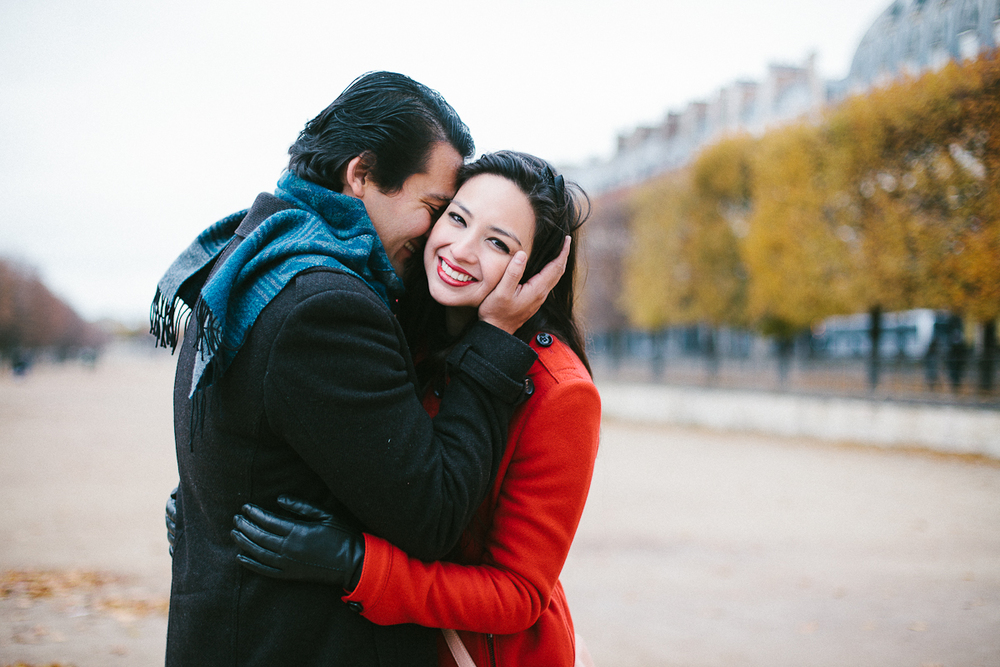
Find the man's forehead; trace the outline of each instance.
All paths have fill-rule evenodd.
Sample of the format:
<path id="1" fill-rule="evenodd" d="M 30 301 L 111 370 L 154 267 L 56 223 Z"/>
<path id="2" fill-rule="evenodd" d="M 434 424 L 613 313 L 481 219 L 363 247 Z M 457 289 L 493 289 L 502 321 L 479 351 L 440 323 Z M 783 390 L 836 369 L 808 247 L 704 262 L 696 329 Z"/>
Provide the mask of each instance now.
<path id="1" fill-rule="evenodd" d="M 458 172 L 464 162 L 464 158 L 448 143 L 439 143 L 434 146 L 427 162 L 426 168 L 423 173 L 413 175 L 411 179 L 415 181 L 414 185 L 418 185 L 422 198 L 433 200 L 443 203 L 451 200 L 457 190 L 457 180 Z"/>
<path id="2" fill-rule="evenodd" d="M 443 204 L 450 202 L 455 195 L 457 191 L 454 178 L 447 182 L 447 179 L 438 178 L 436 179 L 424 174 L 425 178 L 419 180 L 415 185 L 420 198 L 425 200 Z"/>
<path id="3" fill-rule="evenodd" d="M 453 198 L 456 192 L 454 190 L 449 193 L 439 192 L 427 194 L 427 198 L 442 203 L 446 203 L 450 202 Z"/>

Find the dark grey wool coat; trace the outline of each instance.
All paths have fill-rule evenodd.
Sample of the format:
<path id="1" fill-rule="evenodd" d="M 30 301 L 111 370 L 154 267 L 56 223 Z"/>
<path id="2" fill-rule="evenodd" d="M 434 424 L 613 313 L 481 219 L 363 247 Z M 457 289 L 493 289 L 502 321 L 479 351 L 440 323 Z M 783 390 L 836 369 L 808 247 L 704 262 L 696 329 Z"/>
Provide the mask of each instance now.
<path id="1" fill-rule="evenodd" d="M 415 556 L 431 560 L 443 556 L 457 540 L 488 489 L 505 446 L 508 425 L 535 354 L 524 343 L 484 323 L 477 324 L 451 355 L 451 378 L 438 417 L 429 418 L 417 394 L 413 365 L 401 330 L 393 314 L 365 283 L 350 275 L 324 268 L 301 272 L 263 310 L 226 373 L 204 392 L 203 401 L 187 398 L 195 352 L 192 317 L 179 357 L 174 396 L 176 449 L 180 479 L 166 658 L 167 667 L 436 665 L 435 630 L 407 625 L 382 627 L 369 622 L 341 601 L 342 592 L 328 586 L 266 578 L 240 566 L 230 533 L 234 516 L 248 501 L 277 512 L 276 496 L 285 492 L 329 507 L 345 507 L 365 530 L 386 538 Z M 262 219 L 284 204 L 261 197 L 246 218 Z"/>

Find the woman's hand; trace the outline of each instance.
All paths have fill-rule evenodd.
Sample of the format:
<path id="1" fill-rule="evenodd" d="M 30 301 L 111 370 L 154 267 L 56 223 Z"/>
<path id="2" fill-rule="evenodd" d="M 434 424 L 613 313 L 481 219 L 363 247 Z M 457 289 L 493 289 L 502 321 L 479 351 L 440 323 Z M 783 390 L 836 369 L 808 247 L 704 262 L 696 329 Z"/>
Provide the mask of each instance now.
<path id="1" fill-rule="evenodd" d="M 246 567 L 260 574 L 281 579 L 324 583 L 340 587 L 350 591 L 356 587 L 362 573 L 364 558 L 364 537 L 360 532 L 336 517 L 306 502 L 281 495 L 278 499 L 279 506 L 303 518 L 293 519 L 282 517 L 250 504 L 242 506 L 243 513 L 234 517 L 235 528 L 231 533 L 240 551 L 236 558 Z"/>
<path id="2" fill-rule="evenodd" d="M 570 250 L 571 237 L 567 236 L 560 254 L 524 284 L 519 284 L 527 262 L 527 254 L 523 251 L 518 251 L 511 260 L 499 284 L 486 298 L 479 307 L 479 319 L 499 328 L 511 334 L 515 333 L 528 319 L 536 313 L 564 273 Z"/>

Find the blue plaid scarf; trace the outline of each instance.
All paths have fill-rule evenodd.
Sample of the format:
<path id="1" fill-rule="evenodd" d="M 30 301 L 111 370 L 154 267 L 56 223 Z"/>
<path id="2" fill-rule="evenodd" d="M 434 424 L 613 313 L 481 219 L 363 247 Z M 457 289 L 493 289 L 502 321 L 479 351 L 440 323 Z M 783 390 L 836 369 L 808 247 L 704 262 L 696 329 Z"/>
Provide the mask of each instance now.
<path id="1" fill-rule="evenodd" d="M 200 352 L 196 359 L 189 396 L 220 378 L 235 356 L 261 311 L 297 273 L 312 267 L 335 268 L 362 279 L 391 309 L 404 289 L 360 200 L 333 192 L 286 172 L 278 182 L 275 196 L 295 207 L 272 214 L 253 230 L 219 266 L 212 268 L 221 251 L 229 244 L 247 211 L 241 211 L 222 219 L 207 229 L 177 258 L 160 281 L 151 308 L 151 332 L 157 339 L 157 344 L 175 349 L 186 316 L 193 312 L 197 323 L 195 346 Z"/>

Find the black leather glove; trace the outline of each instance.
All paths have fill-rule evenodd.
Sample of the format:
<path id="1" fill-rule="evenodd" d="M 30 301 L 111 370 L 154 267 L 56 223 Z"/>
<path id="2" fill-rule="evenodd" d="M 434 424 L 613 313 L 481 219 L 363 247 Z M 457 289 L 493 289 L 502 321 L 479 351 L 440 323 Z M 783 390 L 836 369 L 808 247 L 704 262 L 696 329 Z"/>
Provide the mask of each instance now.
<path id="1" fill-rule="evenodd" d="M 241 553 L 236 556 L 244 566 L 260 574 L 282 579 L 326 583 L 351 591 L 357 586 L 362 573 L 364 558 L 364 539 L 362 534 L 348 523 L 304 501 L 282 496 L 278 498 L 278 506 L 304 518 L 294 519 L 282 517 L 250 504 L 244 505 L 241 513 L 234 517 L 235 528 L 231 533 Z"/>
<path id="2" fill-rule="evenodd" d="M 170 494 L 165 509 L 165 518 L 167 530 L 168 550 L 171 557 L 173 558 L 176 534 L 176 518 L 177 514 L 176 501 L 178 491 L 178 487 L 175 487 Z"/>

